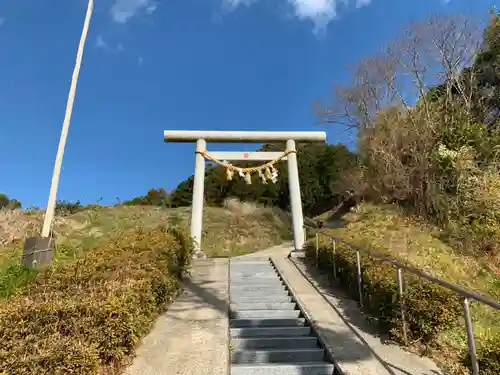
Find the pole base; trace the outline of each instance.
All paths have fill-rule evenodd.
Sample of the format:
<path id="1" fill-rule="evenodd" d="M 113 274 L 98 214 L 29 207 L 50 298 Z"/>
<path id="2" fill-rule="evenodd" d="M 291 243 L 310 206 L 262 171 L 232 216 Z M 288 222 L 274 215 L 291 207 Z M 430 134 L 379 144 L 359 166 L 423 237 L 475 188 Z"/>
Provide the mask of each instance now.
<path id="1" fill-rule="evenodd" d="M 202 251 L 200 250 L 196 250 L 193 255 L 193 258 L 196 259 L 206 259 L 208 258 L 206 254 Z"/>
<path id="2" fill-rule="evenodd" d="M 21 263 L 24 267 L 31 268 L 38 268 L 45 265 L 51 264 L 53 256 L 54 248 L 54 240 L 50 237 L 27 237 L 24 244 L 23 253 L 21 259 Z"/>
<path id="3" fill-rule="evenodd" d="M 306 258 L 306 251 L 304 250 L 296 250 L 294 249 L 290 252 L 289 257 L 289 258 L 296 259 L 301 259 Z"/>

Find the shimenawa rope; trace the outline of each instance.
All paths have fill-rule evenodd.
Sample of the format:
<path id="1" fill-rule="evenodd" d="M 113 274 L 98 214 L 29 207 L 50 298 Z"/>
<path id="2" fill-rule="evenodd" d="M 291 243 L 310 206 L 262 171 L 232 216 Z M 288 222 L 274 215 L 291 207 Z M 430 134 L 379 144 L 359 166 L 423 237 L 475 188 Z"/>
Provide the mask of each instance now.
<path id="1" fill-rule="evenodd" d="M 277 183 L 278 171 L 273 165 L 280 161 L 288 155 L 297 152 L 294 150 L 286 150 L 278 157 L 262 165 L 254 167 L 238 167 L 226 161 L 222 161 L 218 160 L 205 151 L 196 151 L 206 159 L 215 163 L 225 168 L 226 170 L 226 178 L 232 181 L 235 170 L 243 178 L 247 184 L 251 184 L 251 173 L 258 172 L 259 176 L 264 184 L 267 184 L 267 180 L 271 180 L 273 183 Z"/>

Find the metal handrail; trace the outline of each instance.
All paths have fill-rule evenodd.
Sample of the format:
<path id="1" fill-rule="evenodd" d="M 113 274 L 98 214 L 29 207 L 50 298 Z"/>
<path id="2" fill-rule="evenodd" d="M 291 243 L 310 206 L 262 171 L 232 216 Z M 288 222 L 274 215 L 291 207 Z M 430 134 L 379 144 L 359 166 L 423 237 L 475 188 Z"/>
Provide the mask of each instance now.
<path id="1" fill-rule="evenodd" d="M 339 238 L 325 233 L 316 228 L 304 225 L 304 228 L 316 230 L 315 235 L 316 264 L 319 265 L 319 234 L 331 239 L 332 245 L 332 259 L 334 278 L 336 278 L 337 271 L 335 262 L 336 248 L 337 243 L 342 244 L 356 251 L 357 279 L 359 299 L 360 306 L 363 306 L 361 261 L 361 252 L 384 263 L 389 263 L 396 267 L 396 273 L 398 293 L 398 299 L 402 301 L 404 297 L 403 276 L 403 271 L 406 271 L 418 277 L 439 285 L 456 293 L 463 297 L 463 308 L 468 340 L 468 348 L 471 361 L 471 369 L 473 375 L 479 375 L 479 366 L 477 357 L 475 339 L 470 310 L 470 300 L 474 300 L 480 302 L 497 310 L 500 310 L 500 303 L 481 295 L 467 290 L 457 285 L 449 283 L 410 266 L 405 265 L 391 258 L 384 255 L 350 243 Z M 403 333 L 404 339 L 406 342 L 406 329 L 404 305 L 405 304 L 401 303 L 401 316 L 403 327 Z"/>

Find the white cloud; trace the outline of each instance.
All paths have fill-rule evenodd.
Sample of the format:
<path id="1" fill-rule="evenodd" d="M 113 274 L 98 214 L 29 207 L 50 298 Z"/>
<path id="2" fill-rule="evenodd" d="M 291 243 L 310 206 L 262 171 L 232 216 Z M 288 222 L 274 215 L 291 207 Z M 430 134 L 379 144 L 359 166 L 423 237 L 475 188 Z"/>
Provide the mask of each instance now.
<path id="1" fill-rule="evenodd" d="M 334 19 L 335 19 L 338 13 L 339 3 L 344 7 L 351 7 L 360 8 L 369 5 L 373 0 L 285 0 L 293 9 L 294 15 L 301 20 L 311 20 L 315 25 L 315 31 L 319 31 L 323 29 Z M 233 10 L 240 6 L 248 6 L 259 0 L 222 0 L 224 8 L 231 10 Z"/>
<path id="2" fill-rule="evenodd" d="M 259 0 L 221 0 L 224 8 L 228 10 L 233 10 L 239 7 L 240 6 L 249 6 L 254 3 L 258 1 Z"/>
<path id="3" fill-rule="evenodd" d="M 115 0 L 115 2 L 111 9 L 111 15 L 114 21 L 118 23 L 126 23 L 132 18 L 137 15 L 142 14 L 150 15 L 156 11 L 157 5 L 154 0 Z"/>
<path id="4" fill-rule="evenodd" d="M 315 23 L 316 29 L 323 29 L 337 14 L 337 7 L 336 0 L 287 0 L 294 7 L 295 15 L 300 19 L 310 19 Z"/>
<path id="5" fill-rule="evenodd" d="M 373 0 L 357 0 L 356 3 L 356 8 L 359 8 L 370 5 L 372 1 Z"/>
<path id="6" fill-rule="evenodd" d="M 95 43 L 96 47 L 100 48 L 104 48 L 104 49 L 108 47 L 108 45 L 101 35 L 98 35 Z"/>

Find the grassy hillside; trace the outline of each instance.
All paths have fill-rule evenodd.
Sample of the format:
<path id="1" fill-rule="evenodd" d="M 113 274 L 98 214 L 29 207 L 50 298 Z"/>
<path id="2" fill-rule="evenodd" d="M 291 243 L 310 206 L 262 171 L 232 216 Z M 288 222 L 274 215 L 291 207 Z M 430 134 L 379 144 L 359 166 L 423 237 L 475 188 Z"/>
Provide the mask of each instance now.
<path id="1" fill-rule="evenodd" d="M 500 271 L 496 265 L 500 264 L 496 259 L 468 255 L 458 252 L 446 242 L 443 231 L 404 214 L 402 210 L 393 205 L 384 206 L 368 204 L 361 204 L 344 216 L 338 228 L 324 229 L 326 233 L 341 238 L 347 242 L 362 246 L 387 255 L 444 280 L 457 284 L 498 301 L 500 297 Z M 416 310 L 410 311 L 421 321 L 417 324 L 434 324 L 438 330 L 437 337 L 422 341 L 420 337 L 415 338 L 413 349 L 432 355 L 443 365 L 456 374 L 466 374 L 462 361 L 467 349 L 467 340 L 462 319 L 460 306 L 453 298 L 449 297 L 458 314 L 450 313 L 449 318 L 457 323 L 444 328 L 449 322 L 429 315 L 418 317 Z M 473 316 L 478 348 L 483 362 L 491 361 L 488 374 L 493 374 L 500 365 L 500 359 L 496 357 L 495 346 L 491 347 L 494 337 L 500 337 L 500 313 L 479 303 L 473 303 L 471 309 Z M 395 270 L 390 267 L 381 267 L 364 256 L 362 261 L 367 264 L 366 281 L 374 286 L 370 290 L 375 292 L 388 293 L 389 299 L 395 285 Z M 441 313 L 448 314 L 447 297 L 438 290 L 428 289 L 425 282 L 408 286 L 410 295 L 415 292 L 415 306 L 421 299 L 442 298 L 428 303 L 425 308 L 444 306 Z M 340 257 L 339 261 L 355 265 L 355 260 L 346 249 L 339 249 Z M 332 258 L 329 243 L 321 241 L 321 245 L 326 259 Z M 382 299 L 376 303 L 367 302 L 368 309 L 373 305 L 376 314 L 380 313 Z M 482 362 L 483 371 L 488 365 Z M 423 294 L 424 288 L 430 294 Z M 430 323 L 423 320 L 433 319 Z M 382 303 L 391 305 L 391 301 Z M 488 354 L 491 348 L 493 353 Z"/>
<path id="2" fill-rule="evenodd" d="M 114 207 L 96 206 L 85 207 L 72 214 L 58 215 L 55 220 L 54 231 L 56 242 L 55 264 L 65 264 L 84 255 L 90 249 L 104 245 L 112 239 L 132 229 L 148 230 L 163 226 L 176 225 L 187 228 L 190 215 L 189 208 L 166 209 L 161 207 L 147 206 L 123 206 Z M 278 244 L 291 239 L 290 217 L 279 209 L 260 207 L 250 203 L 242 203 L 228 199 L 224 208 L 206 207 L 204 213 L 203 251 L 210 256 L 229 256 L 240 255 Z M 36 234 L 40 230 L 43 219 L 43 211 L 0 210 L 0 297 L 10 294 L 19 286 L 29 282 L 34 273 L 19 266 L 19 258 L 21 254 L 24 236 Z"/>
<path id="3" fill-rule="evenodd" d="M 73 214 L 58 214 L 54 230 L 57 243 L 53 266 L 37 271 L 24 269 L 18 264 L 24 235 L 34 234 L 41 226 L 43 212 L 0 211 L 0 374 L 112 374 L 118 374 L 133 354 L 138 342 L 149 330 L 156 317 L 164 311 L 177 294 L 182 276 L 189 266 L 193 251 L 193 247 L 186 229 L 189 219 L 189 210 L 184 208 L 170 209 L 148 206 L 119 206 L 111 207 L 94 206 L 78 209 Z M 280 243 L 290 238 L 289 216 L 281 211 L 229 200 L 223 208 L 206 208 L 204 215 L 204 236 L 202 246 L 205 253 L 211 256 L 233 256 L 255 251 Z"/>
<path id="4" fill-rule="evenodd" d="M 243 203 L 233 200 L 228 200 L 223 208 L 206 207 L 204 211 L 204 225 L 203 249 L 208 255 L 217 256 L 237 254 L 254 251 L 290 238 L 291 229 L 289 216 L 279 209 L 265 208 L 249 203 Z M 64 248 L 68 246 L 77 249 L 83 250 L 92 247 L 125 230 L 136 227 L 151 228 L 162 224 L 188 226 L 191 208 L 185 207 L 169 209 L 152 206 L 131 206 L 121 205 L 108 207 L 95 205 L 82 208 L 77 213 L 58 215 L 55 220 L 54 231 L 58 245 Z M 18 246 L 26 235 L 34 235 L 40 230 L 44 213 L 40 211 L 0 210 L 0 250 L 4 258 L 8 249 Z"/>

